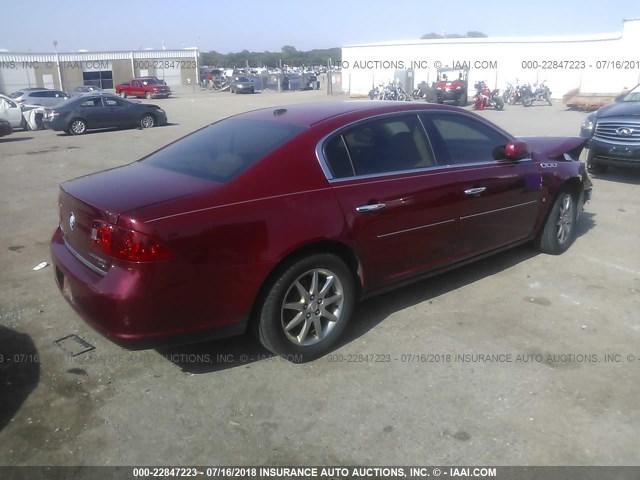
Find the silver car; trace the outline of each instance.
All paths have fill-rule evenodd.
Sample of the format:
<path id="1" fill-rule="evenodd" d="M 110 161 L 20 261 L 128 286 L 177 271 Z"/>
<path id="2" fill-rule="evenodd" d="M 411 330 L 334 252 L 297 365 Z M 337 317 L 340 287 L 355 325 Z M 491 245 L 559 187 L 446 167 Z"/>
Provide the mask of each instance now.
<path id="1" fill-rule="evenodd" d="M 47 107 L 56 106 L 69 98 L 69 95 L 65 92 L 56 90 L 44 89 L 32 90 L 34 89 L 25 89 L 11 94 L 12 99 L 19 104 L 26 105 L 37 105 Z"/>
<path id="2" fill-rule="evenodd" d="M 71 91 L 70 92 L 70 97 L 74 97 L 82 95 L 89 93 L 99 93 L 104 92 L 104 90 L 98 87 L 89 85 L 90 86 L 80 86 L 75 88 Z"/>

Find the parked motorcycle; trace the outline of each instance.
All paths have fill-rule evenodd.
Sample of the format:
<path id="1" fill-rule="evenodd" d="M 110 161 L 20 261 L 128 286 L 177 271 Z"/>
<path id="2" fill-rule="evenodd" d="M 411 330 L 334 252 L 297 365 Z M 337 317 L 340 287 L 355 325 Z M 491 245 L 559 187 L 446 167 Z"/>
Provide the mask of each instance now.
<path id="1" fill-rule="evenodd" d="M 430 87 L 428 85 L 425 81 L 422 81 L 414 90 L 412 93 L 412 98 L 415 100 L 422 99 L 427 100 L 430 91 Z"/>
<path id="2" fill-rule="evenodd" d="M 487 108 L 492 108 L 496 110 L 503 110 L 505 103 L 503 98 L 500 94 L 500 90 L 498 88 L 491 91 L 484 81 L 480 81 L 475 84 L 476 94 L 474 97 L 474 101 L 473 110 L 483 110 Z"/>
<path id="3" fill-rule="evenodd" d="M 550 107 L 552 104 L 551 97 L 551 93 L 550 89 L 546 86 L 545 82 L 542 82 L 538 85 L 534 84 L 535 90 L 528 84 L 523 87 L 522 98 L 522 103 L 525 107 L 529 107 L 535 102 L 546 102 Z"/>
<path id="4" fill-rule="evenodd" d="M 406 101 L 411 99 L 408 93 L 404 89 L 400 83 L 389 82 L 387 85 L 382 84 L 377 87 L 369 92 L 369 98 L 373 100 L 375 99 L 380 100 L 387 100 Z"/>
<path id="5" fill-rule="evenodd" d="M 503 94 L 503 98 L 504 102 L 510 104 L 508 105 L 513 105 L 522 101 L 523 87 L 516 81 L 515 85 L 508 83 L 504 93 Z"/>

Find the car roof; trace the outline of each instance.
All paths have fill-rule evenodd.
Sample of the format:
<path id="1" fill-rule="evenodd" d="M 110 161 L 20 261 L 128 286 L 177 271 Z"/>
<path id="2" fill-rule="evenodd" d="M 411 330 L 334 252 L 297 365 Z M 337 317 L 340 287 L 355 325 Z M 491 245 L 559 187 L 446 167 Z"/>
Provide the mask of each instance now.
<path id="1" fill-rule="evenodd" d="M 85 102 L 92 99 L 97 98 L 104 98 L 102 97 L 111 98 L 115 98 L 120 99 L 121 97 L 112 93 L 108 92 L 98 91 L 90 92 L 84 95 L 73 96 L 67 100 L 67 105 L 71 104 L 75 104 L 78 102 Z"/>
<path id="2" fill-rule="evenodd" d="M 26 87 L 28 88 L 23 88 L 16 91 L 17 92 L 21 92 L 19 91 L 25 92 L 34 91 L 49 90 L 48 88 L 42 87 Z"/>
<path id="3" fill-rule="evenodd" d="M 389 113 L 431 110 L 454 111 L 460 111 L 457 107 L 435 104 L 429 104 L 422 102 L 405 102 L 366 100 L 350 100 L 346 101 L 305 103 L 279 106 L 251 111 L 239 115 L 245 118 L 249 118 L 265 120 L 272 120 L 277 116 L 287 123 L 296 124 L 302 126 L 310 126 L 341 115 L 361 113 L 356 117 L 360 118 Z"/>

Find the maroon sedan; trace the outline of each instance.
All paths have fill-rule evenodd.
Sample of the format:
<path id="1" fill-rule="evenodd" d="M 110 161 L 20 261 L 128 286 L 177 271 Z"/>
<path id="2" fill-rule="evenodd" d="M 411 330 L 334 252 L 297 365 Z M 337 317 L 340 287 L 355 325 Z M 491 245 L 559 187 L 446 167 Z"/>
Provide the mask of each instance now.
<path id="1" fill-rule="evenodd" d="M 545 253 L 560 254 L 570 246 L 575 234 L 574 224 L 591 192 L 591 182 L 579 157 L 585 138 L 517 138 L 477 115 L 455 107 L 407 103 L 353 102 L 298 105 L 249 112 L 211 124 L 129 165 L 81 177 L 61 184 L 59 199 L 60 223 L 52 238 L 51 249 L 57 284 L 70 303 L 91 325 L 111 339 L 130 346 L 148 346 L 168 337 L 180 340 L 238 334 L 252 328 L 266 348 L 278 354 L 293 354 L 306 360 L 325 354 L 337 342 L 359 299 L 532 240 Z"/>

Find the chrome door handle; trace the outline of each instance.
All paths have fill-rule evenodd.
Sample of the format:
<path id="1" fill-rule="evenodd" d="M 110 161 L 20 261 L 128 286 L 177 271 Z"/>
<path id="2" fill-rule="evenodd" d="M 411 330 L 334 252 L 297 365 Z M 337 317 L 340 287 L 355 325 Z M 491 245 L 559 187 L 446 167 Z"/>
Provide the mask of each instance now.
<path id="1" fill-rule="evenodd" d="M 464 191 L 465 194 L 468 195 L 477 195 L 483 193 L 485 190 L 486 192 L 486 187 L 479 187 L 475 188 L 471 188 Z"/>
<path id="2" fill-rule="evenodd" d="M 355 209 L 359 213 L 365 213 L 380 210 L 386 207 L 386 204 L 382 203 L 378 203 L 380 204 L 373 204 L 360 206 Z"/>

